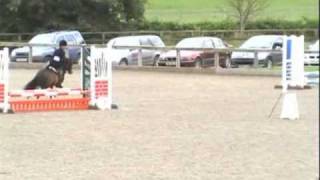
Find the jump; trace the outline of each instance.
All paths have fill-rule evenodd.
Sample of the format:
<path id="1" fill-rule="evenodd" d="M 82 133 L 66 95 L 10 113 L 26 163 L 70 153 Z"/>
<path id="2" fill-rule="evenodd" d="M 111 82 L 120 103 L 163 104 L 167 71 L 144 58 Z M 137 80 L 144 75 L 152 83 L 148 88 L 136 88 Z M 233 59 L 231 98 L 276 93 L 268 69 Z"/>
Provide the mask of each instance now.
<path id="1" fill-rule="evenodd" d="M 48 66 L 45 68 L 40 70 L 36 75 L 24 88 L 26 90 L 31 90 L 39 88 L 44 89 L 57 87 L 58 88 L 62 88 L 62 84 L 64 80 L 65 73 L 67 72 L 72 75 L 72 62 L 68 56 L 67 46 L 67 42 L 65 40 L 61 40 L 59 44 L 59 49 L 58 49 L 54 52 L 53 57 L 50 61 Z"/>

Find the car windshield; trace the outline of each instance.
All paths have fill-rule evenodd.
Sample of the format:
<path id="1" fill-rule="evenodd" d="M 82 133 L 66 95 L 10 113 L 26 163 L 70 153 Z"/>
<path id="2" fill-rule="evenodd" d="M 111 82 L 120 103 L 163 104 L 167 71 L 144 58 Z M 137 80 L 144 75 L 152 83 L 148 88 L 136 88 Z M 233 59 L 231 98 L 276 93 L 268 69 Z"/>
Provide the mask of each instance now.
<path id="1" fill-rule="evenodd" d="M 203 48 L 204 46 L 204 41 L 203 39 L 195 38 L 187 38 L 189 39 L 185 39 L 179 42 L 176 46 L 178 48 Z"/>
<path id="2" fill-rule="evenodd" d="M 50 34 L 41 34 L 39 35 L 38 35 L 32 38 L 29 42 L 29 44 L 52 44 L 53 42 L 54 36 Z"/>
<path id="3" fill-rule="evenodd" d="M 159 37 L 153 37 L 152 40 L 152 44 L 157 47 L 165 47 L 165 45 Z"/>
<path id="4" fill-rule="evenodd" d="M 242 45 L 241 46 L 240 48 L 263 48 L 261 49 L 268 48 L 272 48 L 273 43 L 275 42 L 275 38 L 271 37 L 261 36 L 255 36 L 257 37 L 253 37 L 248 40 Z"/>

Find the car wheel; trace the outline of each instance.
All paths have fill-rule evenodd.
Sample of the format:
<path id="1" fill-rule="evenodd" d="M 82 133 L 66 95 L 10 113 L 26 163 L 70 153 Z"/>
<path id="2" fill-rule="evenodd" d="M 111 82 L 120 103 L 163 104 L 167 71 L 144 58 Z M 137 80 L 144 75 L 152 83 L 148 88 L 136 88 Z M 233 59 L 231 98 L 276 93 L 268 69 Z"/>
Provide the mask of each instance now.
<path id="1" fill-rule="evenodd" d="M 158 66 L 158 61 L 160 57 L 160 55 L 157 55 L 154 57 L 153 66 Z"/>
<path id="2" fill-rule="evenodd" d="M 195 68 L 201 68 L 202 66 L 202 61 L 200 57 L 196 58 L 195 64 Z"/>
<path id="3" fill-rule="evenodd" d="M 122 59 L 119 64 L 119 66 L 128 66 L 128 62 L 127 59 Z"/>

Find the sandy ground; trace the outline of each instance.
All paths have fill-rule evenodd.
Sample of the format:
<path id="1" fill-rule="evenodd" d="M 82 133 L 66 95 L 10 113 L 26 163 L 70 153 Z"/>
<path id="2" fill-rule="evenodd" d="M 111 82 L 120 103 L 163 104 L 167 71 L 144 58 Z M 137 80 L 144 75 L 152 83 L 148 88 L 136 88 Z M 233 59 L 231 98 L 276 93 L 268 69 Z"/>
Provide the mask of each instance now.
<path id="1" fill-rule="evenodd" d="M 273 89 L 274 85 L 279 84 L 281 78 L 223 76 L 187 74 L 117 71 L 114 74 L 114 102 L 119 106 L 119 110 L 107 111 L 86 111 L 10 114 L 6 115 L 0 114 L 0 180 L 27 180 L 61 179 L 71 180 L 140 179 L 144 180 L 173 179 L 185 180 L 192 179 L 211 180 L 216 179 L 227 180 L 231 179 L 302 180 L 315 180 L 318 176 L 319 145 L 318 88 L 297 92 L 301 119 L 296 121 L 280 120 L 281 100 L 271 117 L 268 117 L 281 91 Z M 11 87 L 22 87 L 35 73 L 31 70 L 13 70 L 11 74 Z M 72 76 L 66 77 L 65 87 L 79 87 L 79 75 L 76 71 Z"/>

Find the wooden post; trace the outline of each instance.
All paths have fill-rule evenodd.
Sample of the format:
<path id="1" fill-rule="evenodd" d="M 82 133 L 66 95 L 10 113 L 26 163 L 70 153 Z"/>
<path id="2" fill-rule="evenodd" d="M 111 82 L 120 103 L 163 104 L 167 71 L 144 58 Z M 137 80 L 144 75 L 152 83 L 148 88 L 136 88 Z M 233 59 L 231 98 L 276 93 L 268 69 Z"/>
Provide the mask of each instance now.
<path id="1" fill-rule="evenodd" d="M 258 51 L 255 51 L 254 54 L 254 59 L 253 66 L 254 68 L 258 68 L 259 63 L 258 60 Z"/>
<path id="2" fill-rule="evenodd" d="M 32 63 L 32 56 L 33 52 L 32 54 L 33 49 L 32 51 L 33 48 L 32 45 L 29 45 L 29 51 L 28 58 L 28 62 L 29 64 Z"/>
<path id="3" fill-rule="evenodd" d="M 138 50 L 138 66 L 141 67 L 143 66 L 142 57 L 142 50 L 140 47 Z"/>
<path id="4" fill-rule="evenodd" d="M 220 57 L 219 52 L 215 52 L 214 55 L 214 62 L 215 68 L 217 71 L 220 67 Z"/>
<path id="5" fill-rule="evenodd" d="M 106 43 L 105 42 L 105 33 L 103 31 L 102 36 L 102 44 Z"/>
<path id="6" fill-rule="evenodd" d="M 22 40 L 22 35 L 20 35 L 22 34 L 18 35 L 18 42 L 21 42 Z"/>
<path id="7" fill-rule="evenodd" d="M 164 36 L 164 32 L 163 31 L 159 31 L 159 35 L 163 40 Z"/>
<path id="8" fill-rule="evenodd" d="M 176 60 L 176 67 L 179 68 L 181 67 L 181 56 L 180 49 L 177 49 L 176 52 L 177 52 L 176 57 L 177 55 Z"/>
<path id="9" fill-rule="evenodd" d="M 156 63 L 154 65 L 155 67 L 159 67 L 159 65 L 160 55 L 158 58 L 157 57 L 154 63 Z"/>

